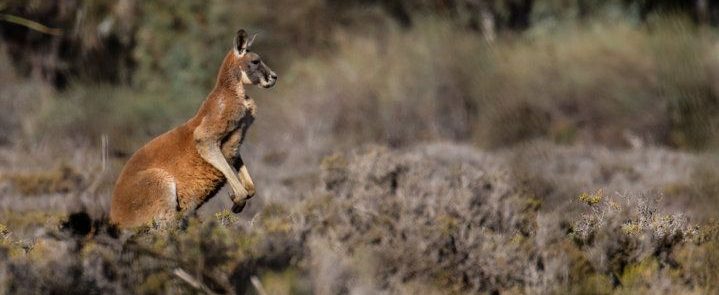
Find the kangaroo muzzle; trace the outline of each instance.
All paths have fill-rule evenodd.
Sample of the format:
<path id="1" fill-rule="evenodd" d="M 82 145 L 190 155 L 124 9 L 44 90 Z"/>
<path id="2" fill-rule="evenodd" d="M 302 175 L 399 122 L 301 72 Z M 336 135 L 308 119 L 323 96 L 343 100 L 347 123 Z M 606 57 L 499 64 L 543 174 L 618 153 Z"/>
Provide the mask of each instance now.
<path id="1" fill-rule="evenodd" d="M 264 76 L 261 80 L 261 87 L 265 88 L 269 88 L 274 86 L 276 83 L 278 77 L 276 73 L 272 72 L 269 72 L 269 74 Z"/>

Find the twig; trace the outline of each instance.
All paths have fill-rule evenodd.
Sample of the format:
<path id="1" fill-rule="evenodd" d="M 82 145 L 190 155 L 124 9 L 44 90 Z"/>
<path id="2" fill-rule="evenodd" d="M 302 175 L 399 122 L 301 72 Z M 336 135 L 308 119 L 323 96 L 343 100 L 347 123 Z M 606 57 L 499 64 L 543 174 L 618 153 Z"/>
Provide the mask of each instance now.
<path id="1" fill-rule="evenodd" d="M 180 268 L 176 268 L 173 272 L 173 274 L 194 288 L 198 290 L 200 290 L 206 293 L 207 294 L 214 295 L 218 294 L 211 290 L 206 286 L 197 280 L 188 273 L 182 269 Z"/>
<path id="2" fill-rule="evenodd" d="M 61 29 L 48 27 L 40 23 L 24 18 L 13 15 L 7 14 L 0 14 L 0 20 L 15 24 L 46 34 L 51 35 L 58 36 L 62 35 L 63 31 Z"/>
<path id="3" fill-rule="evenodd" d="M 157 259 L 164 260 L 173 264 L 181 266 L 183 263 L 179 260 L 173 257 L 168 256 L 156 251 L 133 242 L 125 244 L 128 247 Z M 225 280 L 221 279 L 222 276 L 212 272 L 202 271 L 203 277 L 207 280 L 211 281 L 211 283 L 224 289 L 224 294 L 228 294 L 232 295 L 235 294 L 232 285 Z M 190 275 L 179 267 L 177 267 L 173 272 L 176 276 L 189 284 L 199 290 L 201 290 L 209 294 L 217 294 L 210 289 L 196 280 Z"/>
<path id="4" fill-rule="evenodd" d="M 109 138 L 107 134 L 103 134 L 101 137 L 101 162 L 102 172 L 105 172 L 107 168 L 108 152 Z"/>
<path id="5" fill-rule="evenodd" d="M 268 294 L 263 287 L 260 281 L 257 277 L 258 276 L 252 276 L 250 279 L 252 284 L 255 288 L 257 291 L 259 295 L 266 295 Z"/>

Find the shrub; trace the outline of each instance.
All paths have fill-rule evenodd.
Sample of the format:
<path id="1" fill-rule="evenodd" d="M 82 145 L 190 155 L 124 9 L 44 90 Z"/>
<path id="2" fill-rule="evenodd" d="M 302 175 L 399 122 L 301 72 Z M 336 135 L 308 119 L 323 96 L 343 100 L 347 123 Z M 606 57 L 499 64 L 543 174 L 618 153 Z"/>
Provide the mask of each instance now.
<path id="1" fill-rule="evenodd" d="M 158 93 L 139 91 L 128 88 L 115 88 L 108 85 L 74 87 L 59 96 L 50 100 L 39 111 L 34 118 L 37 127 L 32 137 L 43 139 L 98 143 L 103 135 L 108 136 L 111 152 L 125 154 L 132 151 L 149 138 L 156 136 L 168 130 L 174 125 L 188 119 L 195 110 L 199 101 L 197 97 L 171 97 L 164 93 Z"/>
<path id="2" fill-rule="evenodd" d="M 341 143 L 376 142 L 397 146 L 410 145 L 415 142 L 438 140 L 472 141 L 486 147 L 500 147 L 524 142 L 537 138 L 547 138 L 564 144 L 597 142 L 614 147 L 630 146 L 632 136 L 641 142 L 660 143 L 687 148 L 702 148 L 711 144 L 714 132 L 712 83 L 707 72 L 713 65 L 705 35 L 678 19 L 665 19 L 650 27 L 635 27 L 624 21 L 608 22 L 567 23 L 545 30 L 530 31 L 523 35 L 509 36 L 490 43 L 441 19 L 423 18 L 417 20 L 411 29 L 403 30 L 390 25 L 386 30 L 358 37 L 350 29 L 337 33 L 337 51 L 329 58 L 321 56 L 296 62 L 286 70 L 286 80 L 270 95 L 268 108 L 287 119 L 287 133 L 341 135 L 328 138 L 323 141 Z M 677 74 L 675 70 L 692 71 L 691 75 Z M 324 77 L 334 77 L 330 83 Z M 272 129 L 278 127 L 273 119 Z"/>
<path id="3" fill-rule="evenodd" d="M 716 132 L 718 127 L 717 116 L 719 112 L 719 101 L 713 80 L 717 66 L 716 59 L 711 53 L 711 45 L 706 37 L 682 19 L 661 19 L 651 28 L 658 32 L 651 36 L 651 49 L 656 57 L 657 65 L 657 77 L 660 97 L 666 101 L 671 128 L 669 143 L 681 147 L 696 149 L 701 149 L 715 144 Z"/>
<path id="4" fill-rule="evenodd" d="M 586 248 L 588 253 L 593 253 L 589 257 L 595 268 L 603 272 L 618 274 L 625 274 L 624 280 L 634 280 L 635 272 L 639 272 L 646 264 L 653 265 L 653 259 L 659 259 L 658 263 L 667 264 L 673 263 L 669 256 L 675 248 L 687 241 L 691 240 L 697 235 L 696 228 L 688 224 L 688 219 L 682 215 L 678 214 L 673 215 L 660 213 L 656 201 L 645 197 L 634 197 L 620 196 L 614 199 L 603 195 L 598 202 L 587 202 L 592 211 L 584 214 L 578 221 L 573 224 L 571 235 L 581 247 Z M 624 269 L 629 265 L 634 265 L 628 269 Z"/>
<path id="5" fill-rule="evenodd" d="M 9 181 L 15 190 L 24 195 L 33 195 L 53 193 L 66 193 L 80 190 L 85 184 L 85 178 L 70 165 L 63 163 L 53 170 L 40 172 L 30 172 L 4 175 L 2 180 Z"/>
<path id="6" fill-rule="evenodd" d="M 114 235 L 103 221 L 90 221 L 91 231 L 65 231 L 79 221 L 34 213 L 0 214 L 0 221 L 14 232 L 0 240 L 0 285 L 11 293 L 63 292 L 70 290 L 89 293 L 168 293 L 199 292 L 202 288 L 219 294 L 231 289 L 239 293 L 251 292 L 253 276 L 268 290 L 293 290 L 313 293 L 336 292 L 405 293 L 424 288 L 431 293 L 499 292 L 504 293 L 665 293 L 716 292 L 717 225 L 713 223 L 693 225 L 686 216 L 661 207 L 654 194 L 610 196 L 599 191 L 577 198 L 579 212 L 543 205 L 541 190 L 526 189 L 521 179 L 514 177 L 508 166 L 513 163 L 495 153 L 481 153 L 468 146 L 433 144 L 398 151 L 371 145 L 329 156 L 322 163 L 319 181 L 298 201 L 267 202 L 253 217 L 233 216 L 226 211 L 202 219 L 190 218 L 182 227 L 147 227 Z M 44 233 L 29 240 L 19 240 L 14 231 L 42 228 Z"/>

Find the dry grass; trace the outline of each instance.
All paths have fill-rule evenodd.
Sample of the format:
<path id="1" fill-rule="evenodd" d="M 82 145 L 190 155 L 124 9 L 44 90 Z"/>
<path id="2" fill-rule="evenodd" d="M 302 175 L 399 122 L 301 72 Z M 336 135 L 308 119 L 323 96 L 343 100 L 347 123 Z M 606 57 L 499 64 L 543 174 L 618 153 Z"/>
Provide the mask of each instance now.
<path id="1" fill-rule="evenodd" d="M 339 27 L 323 38 L 331 40 L 333 47 L 313 54 L 282 57 L 281 63 L 269 63 L 282 73 L 282 80 L 272 91 L 252 90 L 250 94 L 258 100 L 264 120 L 259 120 L 250 134 L 252 141 L 268 152 L 261 157 L 293 153 L 280 147 L 294 144 L 307 146 L 309 154 L 330 152 L 329 147 L 370 142 L 399 147 L 427 141 L 446 140 L 472 142 L 486 148 L 501 148 L 541 138 L 564 144 L 597 144 L 621 148 L 639 145 L 663 145 L 685 149 L 704 149 L 714 146 L 718 105 L 714 88 L 717 66 L 713 36 L 678 18 L 665 18 L 638 28 L 626 21 L 573 23 L 547 28 L 541 27 L 522 35 L 508 35 L 491 43 L 440 18 L 418 18 L 412 28 L 404 29 L 389 22 L 375 22 L 380 29 L 360 31 L 352 27 Z M 127 154 L 151 137 L 190 117 L 210 86 L 221 56 L 228 47 L 217 36 L 193 51 L 216 52 L 218 56 L 207 56 L 195 61 L 190 53 L 167 57 L 165 72 L 174 73 L 189 63 L 203 69 L 187 71 L 206 78 L 210 82 L 180 75 L 147 72 L 141 79 L 156 86 L 125 87 L 76 85 L 60 95 L 50 94 L 31 118 L 25 119 L 27 133 L 37 138 L 64 136 L 96 142 L 101 135 L 107 134 L 117 154 Z M 272 50 L 264 48 L 256 49 L 271 58 Z M 188 39 L 197 32 L 186 32 Z"/>
<path id="2" fill-rule="evenodd" d="M 271 112 L 264 115 L 273 119 L 258 123 L 258 134 L 277 130 L 307 145 L 314 146 L 375 142 L 396 146 L 436 140 L 468 141 L 492 148 L 509 146 L 536 138 L 546 138 L 562 144 L 600 144 L 613 147 L 659 144 L 691 149 L 708 147 L 713 144 L 715 108 L 712 74 L 717 65 L 711 55 L 711 37 L 696 31 L 681 20 L 660 21 L 651 28 L 639 28 L 623 22 L 607 23 L 598 22 L 557 28 L 548 32 L 540 31 L 519 37 L 511 36 L 492 44 L 440 20 L 430 18 L 417 23 L 408 31 L 390 26 L 384 32 L 359 36 L 351 32 L 337 32 L 337 53 L 329 58 L 322 56 L 299 60 L 286 70 L 282 82 L 274 92 L 256 94 Z M 343 134 L 326 139 L 321 135 Z"/>
<path id="3" fill-rule="evenodd" d="M 321 180 L 304 199 L 279 203 L 268 201 L 250 216 L 235 216 L 226 211 L 192 220 L 183 229 L 157 229 L 150 226 L 139 231 L 122 233 L 118 239 L 101 223 L 82 224 L 78 216 L 38 224 L 18 219 L 0 221 L 9 225 L 0 244 L 2 286 L 11 293 L 60 292 L 71 289 L 80 292 L 124 293 L 193 292 L 193 287 L 174 274 L 179 267 L 214 292 L 251 292 L 250 277 L 257 276 L 266 288 L 284 294 L 360 292 L 410 293 L 421 288 L 439 293 L 492 292 L 548 293 L 583 292 L 632 293 L 641 292 L 684 293 L 717 291 L 712 279 L 717 267 L 701 261 L 717 255 L 716 225 L 710 222 L 692 223 L 690 214 L 682 214 L 662 206 L 655 195 L 634 193 L 621 195 L 598 192 L 576 197 L 577 211 L 548 209 L 512 175 L 509 159 L 499 154 L 483 153 L 466 146 L 437 144 L 400 151 L 371 145 L 324 159 L 320 170 Z M 45 229 L 31 241 L 13 233 L 24 227 Z M 95 228 L 90 238 L 83 237 L 91 225 Z"/>
<path id="4" fill-rule="evenodd" d="M 53 193 L 67 193 L 73 191 L 78 191 L 82 189 L 84 181 L 83 176 L 76 171 L 73 167 L 66 164 L 61 164 L 55 169 L 48 171 L 5 174 L 0 177 L 0 181 L 8 181 L 13 189 L 24 195 L 52 194 Z"/>

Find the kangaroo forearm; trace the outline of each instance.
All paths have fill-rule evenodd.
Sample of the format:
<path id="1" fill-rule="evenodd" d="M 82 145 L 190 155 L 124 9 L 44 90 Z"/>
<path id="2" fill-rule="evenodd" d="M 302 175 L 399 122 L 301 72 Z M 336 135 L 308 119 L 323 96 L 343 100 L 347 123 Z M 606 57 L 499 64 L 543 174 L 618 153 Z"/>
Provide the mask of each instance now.
<path id="1" fill-rule="evenodd" d="M 219 147 L 219 143 L 207 142 L 200 142 L 196 144 L 198 152 L 202 158 L 216 169 L 222 173 L 233 190 L 236 195 L 241 196 L 247 196 L 247 191 L 238 179 L 237 174 L 224 157 Z"/>
<path id="2" fill-rule="evenodd" d="M 255 191 L 255 186 L 246 166 L 242 165 L 239 170 L 239 177 L 243 184 L 245 189 L 247 190 L 250 196 L 254 195 Z"/>

